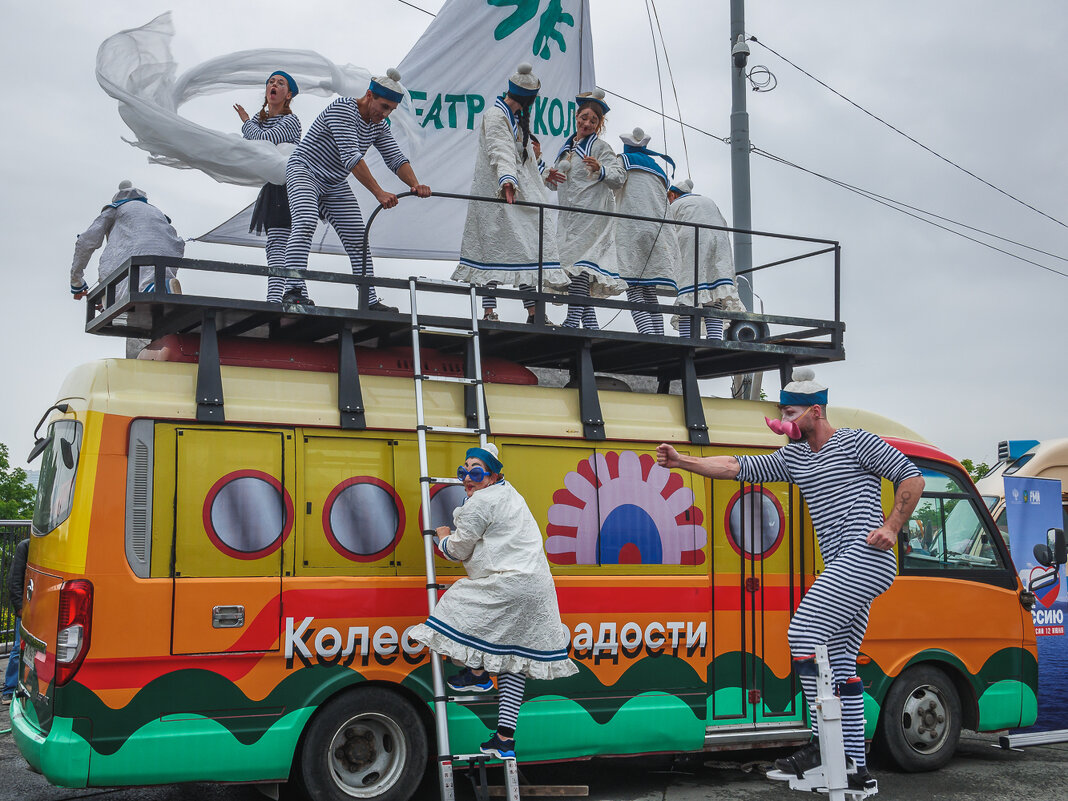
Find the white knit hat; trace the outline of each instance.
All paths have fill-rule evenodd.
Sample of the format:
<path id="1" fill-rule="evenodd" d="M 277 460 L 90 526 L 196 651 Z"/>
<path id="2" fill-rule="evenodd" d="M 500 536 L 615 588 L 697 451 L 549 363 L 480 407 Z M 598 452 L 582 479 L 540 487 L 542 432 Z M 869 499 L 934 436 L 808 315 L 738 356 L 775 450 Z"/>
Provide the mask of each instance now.
<path id="1" fill-rule="evenodd" d="M 600 107 L 602 116 L 607 114 L 610 110 L 610 108 L 605 101 L 605 93 L 603 89 L 595 88 L 594 90 L 578 94 L 575 98 L 576 108 L 581 107 L 583 103 L 593 103 Z"/>
<path id="2" fill-rule="evenodd" d="M 828 392 L 826 387 L 816 382 L 813 369 L 805 367 L 793 369 L 792 378 L 793 380 L 782 389 L 780 395 L 780 405 L 804 406 L 821 405 L 826 405 Z"/>
<path id="3" fill-rule="evenodd" d="M 687 178 L 671 186 L 669 190 L 681 195 L 683 195 L 691 193 L 693 189 L 693 183 L 691 179 Z"/>
<path id="4" fill-rule="evenodd" d="M 645 148 L 651 140 L 650 136 L 646 135 L 642 128 L 636 126 L 630 135 L 624 134 L 620 137 L 624 144 Z"/>
<path id="5" fill-rule="evenodd" d="M 532 72 L 532 65 L 525 62 L 518 65 L 516 72 L 509 79 L 508 92 L 517 97 L 527 97 L 537 95 L 541 87 L 541 82 Z"/>
<path id="6" fill-rule="evenodd" d="M 400 83 L 401 75 L 397 69 L 391 67 L 386 72 L 385 76 L 377 77 L 373 77 L 369 86 L 369 91 L 378 96 L 393 102 L 399 103 L 403 101 L 405 89 Z"/>
<path id="7" fill-rule="evenodd" d="M 112 203 L 117 203 L 118 201 L 136 198 L 147 198 L 146 193 L 139 189 L 134 187 L 130 180 L 124 179 L 118 185 L 118 192 L 112 197 Z"/>

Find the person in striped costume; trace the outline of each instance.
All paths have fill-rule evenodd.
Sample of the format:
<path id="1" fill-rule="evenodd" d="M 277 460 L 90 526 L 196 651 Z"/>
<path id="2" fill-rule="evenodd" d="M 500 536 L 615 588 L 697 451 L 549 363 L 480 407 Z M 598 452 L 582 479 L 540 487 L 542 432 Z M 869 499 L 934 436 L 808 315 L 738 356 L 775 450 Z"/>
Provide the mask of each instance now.
<path id="1" fill-rule="evenodd" d="M 546 681 L 576 674 L 577 668 L 567 655 L 570 638 L 569 630 L 561 621 L 554 583 L 544 551 L 542 534 L 523 497 L 504 479 L 496 445 L 467 449 L 465 464 L 457 470 L 468 498 L 453 514 L 455 531 L 446 526 L 437 528 L 438 548 L 446 558 L 463 563 L 467 576 L 450 585 L 426 623 L 412 627 L 409 637 L 467 667 L 447 682 L 455 693 L 491 692 L 494 688 L 490 673 L 498 677 L 499 709 L 497 732 L 481 747 L 482 752 L 502 758 L 514 757 L 516 726 L 527 677 Z"/>
<path id="2" fill-rule="evenodd" d="M 264 140 L 276 145 L 299 143 L 302 131 L 299 119 L 290 109 L 290 100 L 300 92 L 296 82 L 288 73 L 277 69 L 267 79 L 263 108 L 252 118 L 239 103 L 233 106 L 242 121 L 242 137 L 247 140 Z M 259 194 L 252 215 L 249 231 L 259 234 L 267 232 L 266 254 L 268 267 L 283 269 L 291 221 L 288 197 L 285 184 L 266 183 Z M 293 289 L 306 301 L 306 289 L 302 290 L 301 282 L 270 275 L 267 282 L 267 301 L 281 302 L 285 291 Z"/>
<path id="3" fill-rule="evenodd" d="M 790 443 L 768 455 L 699 457 L 680 455 L 670 444 L 661 444 L 656 451 L 659 465 L 682 469 L 713 478 L 754 483 L 787 482 L 797 484 L 809 508 L 825 568 L 804 596 L 790 622 L 788 637 L 795 668 L 809 704 L 813 741 L 790 756 L 776 761 L 777 769 L 800 776 L 821 764 L 814 700 L 818 681 L 813 657 L 815 645 L 825 644 L 842 704 L 842 728 L 846 755 L 857 768 L 849 777 L 850 786 L 862 790 L 875 785 L 865 761 L 863 685 L 856 672 L 856 661 L 865 632 L 872 601 L 890 587 L 898 571 L 893 547 L 919 500 L 925 483 L 918 468 L 900 452 L 875 435 L 860 429 L 833 428 L 826 417 L 827 388 L 815 382 L 812 369 L 798 368 L 780 395 L 781 420 L 766 420 L 774 432 L 787 434 Z M 881 503 L 881 478 L 892 481 L 896 490 L 891 515 L 884 519 Z"/>
<path id="4" fill-rule="evenodd" d="M 373 263 L 368 255 L 364 266 L 364 245 L 366 232 L 359 205 L 346 180 L 351 173 L 386 208 L 394 208 L 398 202 L 397 195 L 382 188 L 372 174 L 363 155 L 374 146 L 391 170 L 420 198 L 430 197 L 431 187 L 419 183 L 410 162 L 397 144 L 386 121 L 403 99 L 404 87 L 400 84 L 401 74 L 391 67 L 385 76 L 372 78 L 366 93 L 360 98 L 342 97 L 329 104 L 313 123 L 287 163 L 286 180 L 291 216 L 291 230 L 287 245 L 285 267 L 295 270 L 306 270 L 312 240 L 319 218 L 331 224 L 345 248 L 354 275 L 373 277 Z M 373 286 L 367 286 L 367 306 L 372 311 L 398 311 L 379 300 Z M 303 280 L 288 291 L 282 302 L 308 302 Z"/>

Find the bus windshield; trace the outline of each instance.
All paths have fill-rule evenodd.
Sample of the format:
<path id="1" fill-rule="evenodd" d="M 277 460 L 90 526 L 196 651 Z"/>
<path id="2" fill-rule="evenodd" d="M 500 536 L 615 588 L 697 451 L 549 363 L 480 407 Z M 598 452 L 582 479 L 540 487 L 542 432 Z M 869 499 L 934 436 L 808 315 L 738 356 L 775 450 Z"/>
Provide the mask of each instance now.
<path id="1" fill-rule="evenodd" d="M 44 536 L 59 526 L 70 514 L 81 443 L 82 425 L 75 420 L 60 420 L 50 425 L 48 446 L 44 449 L 32 527 L 33 533 L 38 536 Z"/>

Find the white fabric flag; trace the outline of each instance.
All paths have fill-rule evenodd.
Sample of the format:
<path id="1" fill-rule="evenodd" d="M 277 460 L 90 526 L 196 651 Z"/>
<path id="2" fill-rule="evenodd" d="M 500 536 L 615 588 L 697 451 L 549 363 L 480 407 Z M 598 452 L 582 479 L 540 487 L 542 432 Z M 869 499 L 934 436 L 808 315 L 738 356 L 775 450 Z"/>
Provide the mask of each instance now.
<path id="1" fill-rule="evenodd" d="M 522 61 L 530 62 L 543 87 L 532 111 L 531 132 L 540 139 L 544 157 L 550 161 L 566 137 L 574 134 L 574 95 L 595 88 L 588 0 L 523 0 L 507 5 L 491 0 L 449 0 L 398 67 L 410 97 L 390 118 L 396 135 L 401 128 L 406 135 L 397 137 L 420 181 L 437 191 L 466 194 L 470 191 L 481 114 L 507 89 L 507 81 Z M 380 212 L 370 230 L 371 252 L 375 257 L 457 259 L 468 204 L 458 199 L 405 199 L 396 209 Z M 263 246 L 264 239 L 247 233 L 251 207 L 201 237 L 198 241 Z M 399 192 L 405 188 L 372 151 L 368 164 L 382 187 Z M 344 253 L 334 231 L 321 224 L 312 246 L 317 252 Z M 366 220 L 378 204 L 354 179 L 350 179 Z M 418 140 L 408 132 L 412 126 L 401 122 L 408 114 L 422 136 Z M 312 121 L 302 120 L 307 130 Z M 417 142 L 416 152 L 408 143 Z"/>

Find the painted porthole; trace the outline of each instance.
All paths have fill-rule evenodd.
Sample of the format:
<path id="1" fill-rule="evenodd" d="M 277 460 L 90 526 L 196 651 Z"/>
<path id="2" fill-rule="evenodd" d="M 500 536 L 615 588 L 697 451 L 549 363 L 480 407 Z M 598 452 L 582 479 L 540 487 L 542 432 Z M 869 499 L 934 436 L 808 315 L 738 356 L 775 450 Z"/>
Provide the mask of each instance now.
<path id="1" fill-rule="evenodd" d="M 771 555 L 782 540 L 785 530 L 785 517 L 781 506 L 775 495 L 763 487 L 749 486 L 734 495 L 727 504 L 725 523 L 727 538 L 734 550 L 751 559 L 762 559 Z"/>
<path id="2" fill-rule="evenodd" d="M 404 529 L 405 519 L 402 504 L 393 487 L 377 478 L 366 475 L 350 478 L 336 486 L 325 501 L 323 515 L 323 528 L 330 545 L 343 557 L 356 561 L 376 561 L 383 558 L 395 549 Z"/>
<path id="3" fill-rule="evenodd" d="M 434 484 L 430 491 L 430 528 L 435 529 L 441 526 L 447 526 L 451 529 L 454 525 L 453 516 L 454 511 L 462 505 L 467 498 L 466 491 L 462 485 L 446 484 Z"/>
<path id="4" fill-rule="evenodd" d="M 219 479 L 209 491 L 204 504 L 203 523 L 208 537 L 217 548 L 230 557 L 247 560 L 260 559 L 276 551 L 292 530 L 293 522 L 293 501 L 276 477 L 264 472 L 253 470 L 242 470 L 228 474 Z"/>

